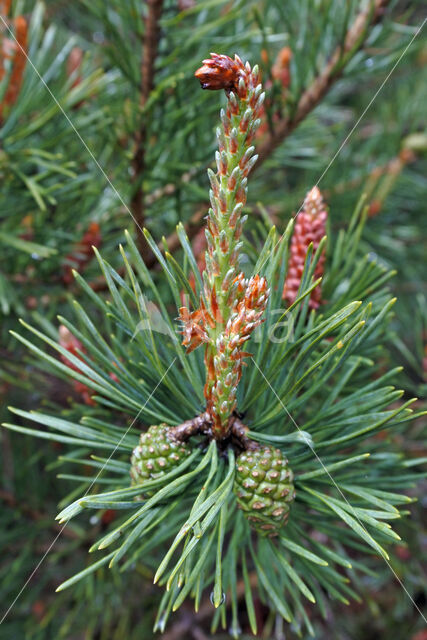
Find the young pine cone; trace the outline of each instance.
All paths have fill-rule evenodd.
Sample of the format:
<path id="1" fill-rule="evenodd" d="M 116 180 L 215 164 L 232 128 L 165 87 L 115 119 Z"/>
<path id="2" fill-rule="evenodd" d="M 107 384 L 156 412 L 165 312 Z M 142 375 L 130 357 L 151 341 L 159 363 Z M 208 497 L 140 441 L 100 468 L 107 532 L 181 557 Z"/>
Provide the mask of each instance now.
<path id="1" fill-rule="evenodd" d="M 236 462 L 237 467 L 234 488 L 238 505 L 243 511 L 249 522 L 261 535 L 276 536 L 278 531 L 287 521 L 291 503 L 294 499 L 295 493 L 293 482 L 293 474 L 288 466 L 288 462 L 279 449 L 266 446 L 259 449 L 246 451 L 240 454 Z"/>
<path id="2" fill-rule="evenodd" d="M 316 251 L 322 238 L 326 235 L 326 224 L 328 213 L 320 190 L 315 186 L 307 193 L 302 210 L 297 216 L 290 248 L 290 255 L 287 274 L 282 297 L 292 304 L 297 297 L 303 271 L 306 256 L 309 245 L 313 242 L 313 253 Z M 309 304 L 310 308 L 317 309 L 321 301 L 321 289 L 319 285 L 311 293 Z M 323 251 L 314 271 L 314 278 L 317 279 L 323 275 L 324 269 L 325 255 Z"/>
<path id="3" fill-rule="evenodd" d="M 169 436 L 169 432 L 170 428 L 165 424 L 156 425 L 150 426 L 147 432 L 141 433 L 139 445 L 133 451 L 131 458 L 131 468 L 130 473 L 132 480 L 132 484 L 138 485 L 150 480 L 157 479 L 177 466 L 191 453 L 190 447 L 174 440 Z"/>

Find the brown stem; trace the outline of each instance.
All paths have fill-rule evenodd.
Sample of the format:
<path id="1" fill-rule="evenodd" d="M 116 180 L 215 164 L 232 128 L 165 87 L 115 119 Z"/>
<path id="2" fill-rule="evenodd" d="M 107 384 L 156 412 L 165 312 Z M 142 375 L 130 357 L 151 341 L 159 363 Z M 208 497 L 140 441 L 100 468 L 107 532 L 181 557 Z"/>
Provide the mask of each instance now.
<path id="1" fill-rule="evenodd" d="M 256 450 L 260 448 L 260 445 L 255 441 L 250 439 L 247 434 L 249 430 L 247 426 L 236 416 L 231 417 L 231 423 L 230 430 L 233 438 L 237 440 L 239 445 L 246 451 L 249 450 Z"/>
<path id="2" fill-rule="evenodd" d="M 204 412 L 196 417 L 186 421 L 179 425 L 170 428 L 168 433 L 171 438 L 182 442 L 187 440 L 193 436 L 199 434 L 205 434 L 212 438 L 211 428 L 212 424 L 211 416 L 208 412 Z M 259 443 L 249 438 L 247 434 L 249 430 L 247 426 L 235 415 L 231 415 L 229 423 L 229 430 L 234 445 L 243 450 L 255 450 L 260 448 Z"/>
<path id="3" fill-rule="evenodd" d="M 147 132 L 146 118 L 143 115 L 140 128 L 135 137 L 135 152 L 132 160 L 133 178 L 133 193 L 130 204 L 130 208 L 135 222 L 138 245 L 143 259 L 151 253 L 143 232 L 145 221 L 145 205 L 142 181 L 146 166 L 145 159 Z M 154 86 L 154 67 L 158 49 L 159 31 L 159 21 L 163 7 L 163 0 L 147 0 L 148 10 L 145 22 L 145 31 L 143 45 L 141 72 L 140 103 L 141 112 L 143 110 Z"/>
<path id="4" fill-rule="evenodd" d="M 181 441 L 186 441 L 192 436 L 201 433 L 205 433 L 209 426 L 211 421 L 210 416 L 206 411 L 198 416 L 192 419 L 186 421 L 181 424 L 169 429 L 169 435 L 174 439 Z"/>

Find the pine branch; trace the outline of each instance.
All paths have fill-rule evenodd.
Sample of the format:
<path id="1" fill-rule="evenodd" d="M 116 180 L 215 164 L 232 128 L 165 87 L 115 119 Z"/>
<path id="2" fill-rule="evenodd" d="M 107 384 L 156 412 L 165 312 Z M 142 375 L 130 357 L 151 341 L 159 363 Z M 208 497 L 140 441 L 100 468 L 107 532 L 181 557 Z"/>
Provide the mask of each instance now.
<path id="1" fill-rule="evenodd" d="M 418 478 L 409 468 L 422 460 L 406 461 L 371 436 L 387 425 L 394 428 L 416 417 L 409 408 L 412 400 L 399 404 L 402 392 L 387 384 L 396 371 L 374 375 L 395 300 L 382 287 L 392 274 L 369 256 L 359 260 L 358 247 L 366 214 L 359 204 L 348 227 L 331 246 L 322 287 L 325 296 L 318 310 L 309 310 L 310 294 L 318 284 L 316 271 L 326 240 L 302 248 L 300 281 L 295 299 L 282 314 L 282 294 L 288 271 L 292 222 L 279 243 L 276 229 L 271 229 L 262 248 L 250 250 L 244 276 L 239 263 L 248 173 L 256 160 L 252 144 L 263 100 L 256 67 L 214 53 L 195 74 L 205 88 L 225 89 L 228 101 L 218 129 L 217 173 L 209 171 L 211 190 L 203 280 L 190 244 L 180 228 L 178 234 L 185 256 L 182 267 L 167 253 L 164 259 L 148 231 L 145 237 L 161 265 L 170 293 L 156 287 L 130 235 L 122 254 L 127 281 L 96 252 L 111 295 L 107 305 L 78 275 L 76 280 L 91 299 L 88 311 L 75 304 L 76 324 L 60 316 L 59 320 L 75 339 L 75 345 L 57 344 L 55 330 L 44 333 L 24 321 L 21 325 L 50 348 L 44 350 L 22 335 L 12 333 L 51 369 L 94 391 L 90 410 L 77 406 L 62 416 L 11 409 L 18 418 L 4 427 L 75 447 L 61 462 L 80 465 L 82 473 L 59 476 L 88 486 L 87 466 L 94 470 L 91 489 L 63 508 L 57 518 L 63 523 L 89 509 L 125 511 L 90 551 L 112 548 L 107 554 L 57 587 L 60 592 L 108 564 L 126 570 L 141 556 L 151 565 L 158 564 L 155 548 L 163 553 L 153 580 L 166 588 L 154 627 L 163 632 L 169 615 L 192 596 L 198 608 L 206 589 L 215 608 L 213 631 L 225 613 L 224 596 L 231 602 L 232 630 L 238 629 L 238 583 L 242 576 L 246 607 L 254 635 L 257 631 L 250 571 L 255 569 L 259 586 L 253 590 L 281 618 L 311 627 L 302 597 L 313 603 L 321 591 L 344 601 L 357 595 L 346 582 L 339 567 L 351 568 L 351 559 L 365 544 L 388 561 L 385 545 L 401 540 L 388 523 L 399 518 L 397 506 L 412 501 L 401 493 Z M 184 338 L 181 345 L 170 310 L 170 299 L 179 308 Z M 357 561 L 358 569 L 369 572 L 369 559 Z M 242 368 L 242 361 L 252 354 L 252 367 Z M 90 319 L 93 306 L 97 308 L 99 324 Z M 182 292 L 189 294 L 188 307 L 182 307 Z M 282 320 L 293 315 L 292 332 Z M 124 415 L 134 418 L 124 433 Z M 200 353 L 192 351 L 203 344 L 205 369 Z M 140 435 L 133 425 L 136 419 L 144 429 Z M 241 422 L 237 409 L 251 430 Z M 23 418 L 34 426 L 22 426 Z"/>
<path id="2" fill-rule="evenodd" d="M 369 27 L 377 22 L 383 16 L 385 8 L 391 0 L 374 0 L 374 3 L 362 10 L 356 17 L 352 25 L 348 30 L 344 38 L 344 44 L 337 47 L 333 53 L 328 64 L 312 83 L 302 94 L 292 116 L 288 116 L 277 123 L 274 130 L 269 132 L 267 139 L 258 148 L 258 160 L 252 171 L 258 170 L 263 164 L 322 100 L 342 74 L 345 67 L 354 56 L 362 47 L 370 32 Z M 197 209 L 189 221 L 184 223 L 185 230 L 190 239 L 196 235 L 202 224 L 204 210 Z M 165 239 L 171 253 L 177 250 L 180 245 L 176 232 L 173 232 Z M 147 267 L 152 268 L 157 261 L 153 253 L 145 254 Z M 147 197 L 147 201 L 151 203 L 166 194 L 162 189 Z M 170 195 L 174 190 L 171 185 L 167 185 L 167 194 Z M 163 251 L 163 246 L 158 248 Z"/>
<path id="3" fill-rule="evenodd" d="M 146 20 L 146 25 L 143 43 L 143 52 L 141 70 L 140 107 L 142 112 L 154 87 L 154 68 L 158 50 L 159 32 L 159 21 L 163 7 L 163 0 L 147 0 L 148 12 Z M 130 204 L 131 211 L 135 221 L 139 249 L 143 257 L 147 256 L 150 252 L 142 230 L 145 225 L 145 206 L 142 180 L 146 166 L 145 157 L 147 133 L 146 119 L 144 115 L 142 119 L 140 128 L 136 135 L 134 155 L 132 161 L 134 192 Z"/>
<path id="4" fill-rule="evenodd" d="M 294 130 L 320 102 L 329 91 L 333 85 L 340 77 L 345 67 L 355 54 L 363 45 L 369 33 L 369 27 L 382 17 L 385 8 L 390 0 L 374 0 L 374 3 L 362 10 L 356 17 L 352 25 L 347 32 L 343 45 L 339 45 L 335 50 L 326 66 L 309 87 L 302 93 L 294 114 L 283 119 L 275 128 L 274 133 L 270 133 L 268 139 L 258 147 L 259 159 L 255 169 L 260 167 L 264 161 L 268 159 L 276 149 Z"/>

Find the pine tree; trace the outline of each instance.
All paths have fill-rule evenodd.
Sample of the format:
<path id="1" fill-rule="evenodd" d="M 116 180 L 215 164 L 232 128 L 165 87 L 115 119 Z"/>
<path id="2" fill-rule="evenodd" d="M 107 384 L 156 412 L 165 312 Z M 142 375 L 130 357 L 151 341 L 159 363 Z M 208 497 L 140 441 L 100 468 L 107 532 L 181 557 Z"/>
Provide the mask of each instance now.
<path id="1" fill-rule="evenodd" d="M 247 577 L 248 564 L 256 570 L 259 598 L 286 621 L 312 629 L 302 598 L 323 602 L 323 590 L 344 602 L 357 595 L 337 570 L 342 565 L 352 574 L 351 550 L 365 544 L 379 558 L 390 560 L 384 545 L 400 539 L 387 522 L 401 516 L 396 506 L 411 500 L 399 492 L 409 483 L 403 459 L 398 465 L 394 456 L 377 451 L 373 442 L 366 451 L 366 434 L 413 419 L 409 400 L 392 410 L 386 407 L 402 393 L 384 384 L 393 372 L 382 373 L 373 382 L 366 363 L 375 358 L 394 300 L 383 287 L 390 274 L 373 261 L 360 260 L 355 270 L 357 244 L 365 214 L 359 205 L 347 232 L 336 242 L 322 289 L 326 301 L 319 310 L 309 312 L 311 294 L 320 281 L 312 279 L 326 243 L 320 242 L 314 255 L 309 245 L 296 299 L 275 321 L 272 312 L 280 307 L 293 221 L 280 239 L 273 227 L 246 275 L 239 271 L 239 260 L 244 248 L 241 211 L 246 200 L 247 178 L 254 160 L 252 144 L 263 97 L 256 67 L 214 54 L 197 73 L 205 87 L 227 89 L 227 107 L 218 130 L 217 174 L 210 172 L 211 202 L 207 228 L 206 268 L 201 279 L 185 233 L 178 231 L 187 258 L 182 267 L 167 252 L 165 261 L 148 232 L 145 237 L 161 263 L 174 300 L 179 306 L 181 288 L 200 306 L 193 311 L 181 307 L 186 355 L 158 291 L 130 236 L 122 253 L 128 283 L 98 255 L 112 297 L 108 307 L 76 273 L 77 280 L 112 323 L 111 347 L 80 305 L 76 305 L 77 325 L 61 317 L 61 322 L 83 345 L 77 356 L 25 322 L 24 326 L 70 362 L 64 363 L 43 352 L 22 335 L 19 339 L 53 366 L 94 390 L 95 409 L 79 423 L 44 414 L 13 409 L 15 414 L 46 426 L 50 432 L 9 424 L 9 428 L 84 447 L 75 463 L 88 465 L 84 450 L 108 449 L 119 438 L 114 453 L 107 458 L 93 455 L 94 474 L 87 491 L 58 514 L 62 524 L 87 508 L 125 510 L 125 514 L 91 549 L 113 549 L 59 587 L 60 591 L 107 563 L 127 568 L 142 553 L 154 548 L 153 564 L 161 554 L 154 581 L 167 586 L 155 627 L 162 631 L 170 614 L 192 595 L 198 604 L 204 589 L 210 590 L 217 612 L 212 625 L 225 620 L 224 598 L 230 598 L 233 636 L 240 634 L 235 586 L 240 575 L 245 579 L 247 615 L 256 634 L 252 588 Z M 181 461 L 162 460 L 163 473 L 145 473 L 130 487 L 130 453 L 137 457 L 135 421 L 172 424 L 160 432 L 147 470 L 157 467 L 156 446 L 170 450 L 173 441 L 189 442 L 190 449 Z M 166 341 L 146 319 L 141 283 L 150 288 L 169 330 Z M 234 482 L 260 496 L 247 510 L 236 510 Z M 125 430 L 102 417 L 106 408 L 136 416 Z M 293 318 L 292 332 L 283 333 L 283 317 Z M 200 348 L 203 344 L 206 381 L 202 386 Z M 255 481 L 250 488 L 237 478 L 238 472 Z M 278 488 L 271 499 L 264 494 L 269 482 Z M 257 328 L 258 341 L 250 352 L 251 334 Z M 107 485 L 102 493 L 92 493 L 93 484 Z M 285 453 L 292 471 L 277 479 L 277 473 L 288 468 Z M 190 287 L 189 271 L 195 277 L 196 293 Z M 251 358 L 251 365 L 242 370 L 243 358 Z M 359 572 L 369 568 L 358 559 Z M 238 487 L 239 502 L 247 499 Z M 182 416 L 188 421 L 173 426 Z M 340 286 L 348 278 L 346 291 Z"/>
<path id="2" fill-rule="evenodd" d="M 88 491 L 99 509 L 97 494 L 130 487 L 131 454 L 151 424 L 175 426 L 194 456 L 171 480 L 177 493 L 154 500 L 168 485 L 162 476 L 119 502 L 133 511 L 154 499 L 142 519 L 128 525 L 124 547 L 108 536 L 128 518 L 111 497 L 86 525 L 67 524 L 67 549 L 51 556 L 50 571 L 68 577 L 78 541 L 96 548 L 94 536 L 103 533 L 123 573 L 104 571 L 109 557 L 96 557 L 79 583 L 45 604 L 41 614 L 54 637 L 65 637 L 80 624 L 81 605 L 93 635 L 99 631 L 99 614 L 117 607 L 117 595 L 142 584 L 133 566 L 153 575 L 168 547 L 174 527 L 178 530 L 196 500 L 196 509 L 215 495 L 160 579 L 171 583 L 160 609 L 157 627 L 162 629 L 178 595 L 173 585 L 178 581 L 199 601 L 211 591 L 214 605 L 226 594 L 225 604 L 217 609 L 213 625 L 232 619 L 231 632 L 238 634 L 238 618 L 259 624 L 259 597 L 268 606 L 271 620 L 294 616 L 294 627 L 317 625 L 316 610 L 326 615 L 331 597 L 343 602 L 356 591 L 367 593 L 363 576 L 384 569 L 379 581 L 390 581 L 390 570 L 357 541 L 358 525 L 381 547 L 393 536 L 381 517 L 395 518 L 402 492 L 422 476 L 417 470 L 422 431 L 405 406 L 411 394 L 422 392 L 422 306 L 416 334 L 412 331 L 413 301 L 406 284 L 420 291 L 418 243 L 424 138 L 418 133 L 422 108 L 419 73 L 423 53 L 418 38 L 393 76 L 319 185 L 329 208 L 328 241 L 313 247 L 300 243 L 304 264 L 295 299 L 282 300 L 297 232 L 285 223 L 295 215 L 348 131 L 416 30 L 397 23 L 419 23 L 416 4 L 410 16 L 386 9 L 387 2 L 350 3 L 347 13 L 330 3 L 260 3 L 181 6 L 166 2 L 128 3 L 94 1 L 65 6 L 15 3 L 7 18 L 13 37 L 21 16 L 28 22 L 27 47 L 32 60 L 110 178 L 108 183 L 52 100 L 46 107 L 46 90 L 27 61 L 22 79 L 11 84 L 14 65 L 7 60 L 1 88 L 15 87 L 16 100 L 2 110 L 2 165 L 7 187 L 0 206 L 6 259 L 0 296 L 7 330 L 20 314 L 47 343 L 46 360 L 32 358 L 10 338 L 1 372 L 7 394 L 15 384 L 13 405 L 32 408 L 43 398 L 42 416 L 21 410 L 14 429 L 29 430 L 28 418 L 46 425 L 36 429 L 46 444 L 37 453 L 37 489 L 25 474 L 32 441 L 13 436 L 16 484 L 25 487 L 1 518 L 12 528 L 23 496 L 22 515 L 31 519 L 28 492 L 37 493 L 38 529 L 15 530 L 18 539 L 36 544 L 39 527 L 48 537 L 56 495 L 63 507 Z M 230 374 L 236 376 L 226 410 L 235 411 L 229 426 L 221 415 L 221 384 L 204 390 L 204 345 L 187 355 L 174 321 L 178 308 L 186 321 L 184 337 L 194 340 L 193 328 L 204 315 L 203 256 L 193 243 L 207 210 L 206 167 L 212 163 L 219 95 L 198 91 L 191 77 L 203 56 L 220 41 L 223 52 L 261 61 L 261 78 L 267 92 L 254 142 L 259 157 L 244 212 L 248 217 L 242 237 L 240 295 L 258 275 L 270 292 L 267 309 L 260 314 L 250 336 L 241 332 L 253 308 L 236 300 L 234 331 L 243 346 Z M 294 477 L 295 497 L 276 536 L 263 535 L 244 509 L 237 509 L 239 467 L 231 459 L 250 454 L 250 450 L 278 452 Z M 128 637 L 150 636 L 150 614 L 134 621 L 140 598 L 119 615 Z M 32 571 L 34 562 L 23 552 L 3 599 L 7 603 Z M 218 413 L 219 430 L 230 427 L 229 440 L 211 446 L 211 422 L 204 418 L 208 401 Z M 120 261 L 116 245 L 122 234 L 126 206 L 135 218 Z M 107 466 L 110 477 L 95 476 L 142 406 L 143 410 Z M 357 513 L 350 510 L 322 469 L 310 446 L 319 456 Z M 62 483 L 53 482 L 51 473 L 39 471 L 43 459 L 54 468 L 65 464 Z M 101 278 L 88 243 L 101 247 Z M 401 400 L 388 381 L 398 379 L 408 392 Z M 410 377 L 389 369 L 408 359 Z M 391 312 L 392 291 L 400 290 L 397 317 Z M 362 191 L 367 205 L 360 203 L 348 227 L 349 214 Z M 208 477 L 207 496 L 196 497 L 204 474 Z M 318 607 L 305 608 L 301 596 L 316 597 Z M 401 537 L 414 539 L 410 526 L 397 526 Z M 194 567 L 204 565 L 204 575 L 193 584 Z M 86 281 L 73 282 L 72 268 L 84 273 Z M 211 335 L 225 328 L 215 315 Z M 104 614 L 104 634 L 116 624 Z M 389 427 L 387 445 L 381 439 L 383 423 Z M 61 462 L 55 463 L 53 446 L 60 447 Z M 74 319 L 67 302 L 76 296 Z M 187 554 L 174 579 L 172 568 Z M 184 481 L 203 462 L 205 470 Z M 400 271 L 395 285 L 390 278 L 395 267 Z M 298 431 L 275 392 L 302 430 Z M 60 628 L 60 608 L 68 612 Z M 168 234 L 167 242 L 156 244 L 162 233 Z M 63 315 L 58 324 L 51 322 L 58 311 Z M 145 580 L 148 601 L 155 599 Z M 75 399 L 67 405 L 63 391 Z M 416 576 L 416 564 L 405 568 Z"/>

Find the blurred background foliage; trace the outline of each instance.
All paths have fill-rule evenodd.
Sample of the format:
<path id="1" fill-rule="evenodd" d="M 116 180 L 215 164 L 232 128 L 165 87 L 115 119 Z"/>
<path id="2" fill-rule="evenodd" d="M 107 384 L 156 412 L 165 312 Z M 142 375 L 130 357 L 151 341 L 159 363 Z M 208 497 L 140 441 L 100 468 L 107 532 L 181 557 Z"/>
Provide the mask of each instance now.
<path id="1" fill-rule="evenodd" d="M 6 420 L 8 403 L 25 408 L 54 407 L 71 420 L 81 396 L 70 384 L 35 366 L 32 359 L 9 334 L 21 317 L 36 323 L 56 339 L 57 313 L 68 318 L 70 301 L 79 294 L 70 271 L 76 267 L 99 293 L 106 289 L 89 247 L 101 245 L 103 257 L 120 270 L 118 246 L 129 228 L 156 280 L 159 271 L 140 230 L 145 225 L 159 242 L 164 235 L 176 257 L 180 255 L 174 227 L 181 220 L 195 245 L 206 208 L 207 170 L 213 156 L 218 108 L 225 98 L 202 93 L 192 74 L 211 50 L 260 63 L 267 92 L 265 117 L 257 143 L 261 156 L 250 186 L 248 232 L 256 239 L 260 220 L 275 224 L 281 233 L 301 205 L 307 189 L 318 182 L 330 208 L 331 242 L 348 220 L 361 193 L 365 193 L 370 211 L 361 247 L 397 273 L 390 285 L 398 300 L 387 339 L 389 350 L 382 356 L 384 367 L 404 365 L 399 379 L 406 397 L 418 396 L 420 409 L 425 401 L 427 366 L 427 329 L 425 261 L 427 242 L 425 207 L 427 134 L 425 124 L 427 44 L 422 32 L 412 41 L 423 19 L 422 1 L 332 2 L 328 0 L 204 0 L 149 0 L 81 0 L 74 2 L 17 0 L 0 2 L 1 27 L 0 112 L 0 218 L 1 418 Z M 114 513 L 92 516 L 86 525 L 71 523 L 49 550 L 59 530 L 52 520 L 69 481 L 55 478 L 59 446 L 2 431 L 2 488 L 0 494 L 1 600 L 6 611 L 46 552 L 47 556 L 2 625 L 2 638 L 150 638 L 160 591 L 151 585 L 152 565 L 138 562 L 133 573 L 105 575 L 105 567 L 72 590 L 55 595 L 56 585 L 87 563 L 87 549 Z M 316 638 L 387 638 L 422 640 L 423 622 L 385 565 L 379 576 L 363 578 L 367 603 L 345 607 L 331 602 L 327 624 L 314 616 Z M 420 608 L 426 603 L 420 559 L 424 547 L 422 513 L 425 490 L 420 484 L 412 495 L 419 498 L 398 532 L 406 542 L 392 565 Z M 203 603 L 197 616 L 184 606 L 163 638 L 209 638 L 210 603 Z M 323 92 L 315 82 L 326 74 L 329 62 L 362 12 L 369 16 L 352 50 L 342 55 Z M 425 449 L 424 425 L 417 421 L 393 437 L 392 447 L 420 457 Z M 263 638 L 295 637 L 256 603 Z M 300 101 L 314 87 L 312 107 L 305 114 Z"/>

